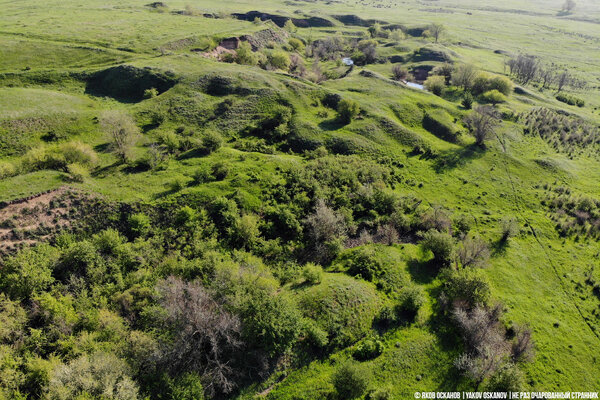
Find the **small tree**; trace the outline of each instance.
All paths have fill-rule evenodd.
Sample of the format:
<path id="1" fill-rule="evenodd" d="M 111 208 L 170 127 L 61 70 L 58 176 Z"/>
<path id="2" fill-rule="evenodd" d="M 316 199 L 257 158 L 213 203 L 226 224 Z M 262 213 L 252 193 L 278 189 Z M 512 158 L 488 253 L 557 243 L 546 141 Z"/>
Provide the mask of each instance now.
<path id="1" fill-rule="evenodd" d="M 562 11 L 567 13 L 571 13 L 576 7 L 576 4 L 574 0 L 566 0 L 564 4 L 563 3 Z"/>
<path id="2" fill-rule="evenodd" d="M 338 103 L 338 107 L 337 109 L 341 120 L 345 123 L 350 123 L 360 112 L 360 107 L 357 102 L 352 100 L 344 99 Z"/>
<path id="3" fill-rule="evenodd" d="M 424 84 L 425 88 L 432 93 L 439 96 L 443 93 L 443 91 L 446 87 L 446 82 L 445 77 L 438 75 L 435 75 L 428 77 Z"/>
<path id="4" fill-rule="evenodd" d="M 107 135 L 113 150 L 121 162 L 126 163 L 130 158 L 131 148 L 132 148 L 139 132 L 138 128 L 131 117 L 126 113 L 118 111 L 106 111 L 101 115 L 100 122 L 102 128 Z"/>
<path id="5" fill-rule="evenodd" d="M 472 65 L 468 64 L 462 64 L 455 68 L 451 76 L 451 81 L 453 85 L 461 87 L 465 90 L 469 90 L 472 86 L 474 81 L 477 76 L 477 72 L 476 68 Z"/>
<path id="6" fill-rule="evenodd" d="M 446 30 L 445 26 L 443 24 L 435 23 L 434 23 L 430 25 L 429 26 L 427 30 L 428 31 L 430 36 L 434 38 L 436 44 L 437 43 L 439 39 Z"/>
<path id="7" fill-rule="evenodd" d="M 490 252 L 489 247 L 485 241 L 478 236 L 468 235 L 461 242 L 458 251 L 458 257 L 463 267 L 484 267 L 486 266 L 490 256 Z"/>
<path id="8" fill-rule="evenodd" d="M 495 134 L 495 130 L 499 122 L 499 119 L 495 110 L 489 106 L 478 106 L 465 118 L 465 122 L 471 134 L 475 137 L 476 143 L 480 147 L 485 148 L 485 142 L 491 138 Z"/>
<path id="9" fill-rule="evenodd" d="M 470 110 L 468 109 L 472 109 L 472 107 L 474 100 L 473 96 L 470 92 L 466 92 L 463 97 L 461 103 L 464 108 Z"/>
<path id="10" fill-rule="evenodd" d="M 392 71 L 393 79 L 397 81 L 408 80 L 412 79 L 412 77 L 408 70 L 400 65 L 395 65 L 392 67 Z"/>

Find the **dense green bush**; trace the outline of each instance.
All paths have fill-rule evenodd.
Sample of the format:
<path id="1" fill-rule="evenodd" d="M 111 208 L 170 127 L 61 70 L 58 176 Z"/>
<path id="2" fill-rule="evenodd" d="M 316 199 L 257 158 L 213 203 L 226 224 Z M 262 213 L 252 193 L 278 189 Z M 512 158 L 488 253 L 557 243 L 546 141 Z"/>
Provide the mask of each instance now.
<path id="1" fill-rule="evenodd" d="M 424 84 L 425 88 L 432 93 L 438 96 L 440 96 L 443 92 L 446 87 L 446 81 L 445 77 L 437 75 L 433 75 L 428 77 Z"/>
<path id="2" fill-rule="evenodd" d="M 576 105 L 579 107 L 584 107 L 586 102 L 582 99 L 562 93 L 561 93 L 557 95 L 556 94 L 556 99 L 561 102 L 571 105 Z"/>
<path id="3" fill-rule="evenodd" d="M 383 353 L 385 346 L 382 341 L 375 337 L 371 337 L 363 340 L 357 345 L 353 352 L 353 357 L 358 360 L 361 361 L 369 360 L 377 357 Z"/>
<path id="4" fill-rule="evenodd" d="M 396 313 L 400 316 L 407 316 L 412 319 L 416 316 L 421 308 L 425 303 L 425 295 L 422 289 L 415 285 L 411 285 L 403 288 L 400 293 L 398 297 L 398 301 L 396 307 Z"/>
<path id="5" fill-rule="evenodd" d="M 355 399 L 361 397 L 366 391 L 370 382 L 371 375 L 369 370 L 365 367 L 355 362 L 347 361 L 338 367 L 333 377 L 333 383 L 338 395 L 342 399 Z"/>
<path id="6" fill-rule="evenodd" d="M 506 96 L 497 90 L 493 89 L 495 90 L 491 90 L 484 92 L 481 96 L 481 98 L 486 102 L 491 103 L 494 105 L 501 103 L 506 102 Z"/>
<path id="7" fill-rule="evenodd" d="M 440 266 L 447 266 L 453 261 L 455 253 L 455 245 L 453 237 L 449 234 L 432 229 L 426 232 L 420 244 L 424 250 L 433 253 L 433 261 Z"/>
<path id="8" fill-rule="evenodd" d="M 302 271 L 302 275 L 305 281 L 311 284 L 317 284 L 321 282 L 323 278 L 323 270 L 321 266 L 311 263 L 307 263 L 304 267 Z"/>
<path id="9" fill-rule="evenodd" d="M 468 268 L 457 270 L 447 268 L 441 273 L 441 278 L 444 282 L 442 286 L 444 302 L 448 305 L 459 304 L 466 304 L 470 307 L 487 304 L 490 297 L 490 285 L 486 277 L 481 272 L 481 270 Z"/>

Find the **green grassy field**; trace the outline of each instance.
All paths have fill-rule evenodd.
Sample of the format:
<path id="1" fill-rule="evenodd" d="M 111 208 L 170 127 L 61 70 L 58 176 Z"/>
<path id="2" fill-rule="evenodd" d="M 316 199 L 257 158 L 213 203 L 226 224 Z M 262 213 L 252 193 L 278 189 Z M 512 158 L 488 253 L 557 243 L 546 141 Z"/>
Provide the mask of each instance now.
<path id="1" fill-rule="evenodd" d="M 415 196 L 423 207 L 440 206 L 472 219 L 474 230 L 492 247 L 489 266 L 481 272 L 490 281 L 492 300 L 504 305 L 503 325 L 529 325 L 535 345 L 535 358 L 521 365 L 527 388 L 538 391 L 591 391 L 600 388 L 600 296 L 590 280 L 600 266 L 598 235 L 560 234 L 548 203 L 552 187 L 567 187 L 575 197 L 587 196 L 600 202 L 600 160 L 597 146 L 571 155 L 538 136 L 524 133 L 523 120 L 513 117 L 543 106 L 600 126 L 600 8 L 595 0 L 579 0 L 572 14 L 561 14 L 562 1 L 439 1 L 394 0 L 315 2 L 272 0 L 223 2 L 210 0 L 166 1 L 167 9 L 155 9 L 139 1 L 103 2 L 94 0 L 38 2 L 27 0 L 0 3 L 0 201 L 16 200 L 66 185 L 123 204 L 153 204 L 173 198 L 230 196 L 240 202 L 242 211 L 262 216 L 277 184 L 291 179 L 281 171 L 307 168 L 316 155 L 295 150 L 288 141 L 252 131 L 258 120 L 280 106 L 291 110 L 295 122 L 303 127 L 301 139 L 338 154 L 354 154 L 376 164 L 389 165 L 398 178 L 390 190 L 401 196 Z M 507 54 L 531 54 L 588 82 L 587 90 L 567 92 L 586 101 L 584 108 L 557 102 L 554 91 L 528 85 L 497 107 L 504 119 L 485 151 L 474 144 L 462 121 L 469 111 L 461 105 L 461 96 L 449 90 L 441 97 L 393 82 L 390 61 L 355 67 L 346 77 L 316 83 L 283 71 L 216 61 L 193 50 L 206 40 L 251 34 L 271 26 L 229 18 L 227 14 L 255 10 L 289 16 L 319 16 L 334 22 L 332 27 L 297 28 L 294 35 L 305 40 L 367 33 L 366 27 L 346 26 L 332 16 L 349 14 L 415 29 L 439 21 L 447 28 L 438 46 L 451 55 L 455 64 L 472 64 L 484 72 L 505 75 Z M 392 399 L 412 398 L 413 391 L 474 390 L 473 381 L 459 376 L 453 362 L 461 352 L 460 340 L 447 334 L 437 310 L 442 278 L 425 272 L 429 257 L 412 238 L 389 246 L 396 269 L 424 291 L 426 301 L 415 320 L 378 333 L 386 348 L 378 358 L 362 362 L 372 373 L 369 388 L 388 388 Z M 232 398 L 319 399 L 331 395 L 336 367 L 351 358 L 357 342 L 270 371 L 270 375 L 243 382 Z M 174 86 L 152 98 L 128 100 L 89 89 L 92 74 L 122 64 L 175 77 Z M 98 160 L 81 181 L 70 179 L 68 171 L 54 168 L 24 169 L 3 177 L 2 163 L 23 166 L 33 148 L 48 148 L 68 141 L 83 142 L 96 152 Z M 373 304 L 389 299 L 372 284 L 339 272 L 338 261 L 322 265 L 326 271 L 321 283 L 311 287 L 282 282 L 276 295 L 298 303 L 334 286 L 371 294 Z M 128 113 L 140 128 L 129 163 L 120 163 L 98 121 L 104 111 Z M 172 152 L 158 168 L 139 168 L 135 162 L 149 155 L 155 143 L 168 148 L 166 136 L 175 132 L 179 142 L 214 131 L 223 135 L 223 146 L 207 155 L 192 146 Z M 397 43 L 381 38 L 377 47 L 380 56 L 410 55 L 414 50 L 432 45 L 429 38 L 407 36 Z M 337 94 L 360 105 L 361 116 L 348 124 L 338 122 L 336 111 L 322 104 L 323 94 Z M 424 115 L 441 111 L 461 134 L 455 143 L 422 126 Z M 194 184 L 195 171 L 224 162 L 229 167 L 226 179 Z M 501 221 L 507 216 L 517 219 L 521 231 L 506 245 L 499 244 Z M 226 93 L 212 93 L 205 85 L 214 76 L 227 78 Z M 440 66 L 441 61 L 405 61 L 405 67 Z M 328 71 L 338 68 L 333 61 L 321 63 Z M 311 201 L 294 198 L 289 201 L 307 205 Z M 268 249 L 255 252 L 268 259 Z M 206 18 L 203 13 L 214 14 L 220 18 Z M 427 151 L 414 151 L 417 144 Z"/>

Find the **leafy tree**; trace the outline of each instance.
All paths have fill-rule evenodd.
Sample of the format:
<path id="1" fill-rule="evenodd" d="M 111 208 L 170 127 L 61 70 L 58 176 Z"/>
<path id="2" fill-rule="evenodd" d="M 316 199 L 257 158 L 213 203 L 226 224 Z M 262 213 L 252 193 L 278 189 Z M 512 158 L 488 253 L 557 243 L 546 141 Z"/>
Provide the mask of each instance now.
<path id="1" fill-rule="evenodd" d="M 126 113 L 118 111 L 105 111 L 100 118 L 100 124 L 107 135 L 114 152 L 121 162 L 125 163 L 130 159 L 131 151 L 139 131 L 132 118 Z"/>
<path id="2" fill-rule="evenodd" d="M 474 137 L 477 145 L 485 149 L 485 142 L 495 135 L 496 128 L 500 121 L 497 113 L 491 106 L 478 106 L 465 118 L 465 122 L 470 132 Z"/>
<path id="3" fill-rule="evenodd" d="M 469 92 L 465 92 L 461 101 L 462 106 L 466 109 L 468 110 L 472 109 L 472 107 L 474 100 L 473 95 Z"/>
<path id="4" fill-rule="evenodd" d="M 350 123 L 360 112 L 360 107 L 358 103 L 352 100 L 346 99 L 342 99 L 338 104 L 337 110 L 341 120 L 345 123 Z"/>
<path id="5" fill-rule="evenodd" d="M 456 86 L 462 87 L 465 90 L 470 90 L 473 85 L 474 81 L 477 76 L 477 72 L 476 68 L 472 65 L 468 64 L 462 64 L 457 66 L 452 73 L 451 79 L 451 83 Z"/>
<path id="6" fill-rule="evenodd" d="M 436 43 L 437 43 L 439 39 L 446 30 L 445 26 L 442 24 L 436 23 L 432 23 L 428 28 L 427 30 L 429 35 L 434 38 L 435 42 Z"/>
<path id="7" fill-rule="evenodd" d="M 100 398 L 110 400 L 133 400 L 138 399 L 138 389 L 136 383 L 132 380 L 127 364 L 112 353 L 97 352 L 91 355 L 84 354 L 66 365 L 60 365 L 53 371 L 48 390 L 48 399 L 53 400 L 65 400 L 77 398 Z"/>

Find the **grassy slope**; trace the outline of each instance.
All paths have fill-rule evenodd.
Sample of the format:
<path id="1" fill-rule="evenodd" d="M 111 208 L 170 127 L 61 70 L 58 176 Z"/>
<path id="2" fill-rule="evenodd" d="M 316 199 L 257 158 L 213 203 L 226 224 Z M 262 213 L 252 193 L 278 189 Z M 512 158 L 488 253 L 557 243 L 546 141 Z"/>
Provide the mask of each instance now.
<path id="1" fill-rule="evenodd" d="M 498 221 L 505 215 L 516 215 L 536 230 L 538 241 L 527 229 L 503 252 L 495 256 L 487 273 L 493 282 L 494 296 L 508 307 L 506 319 L 532 325 L 538 355 L 527 371 L 533 389 L 589 390 L 600 383 L 600 366 L 595 356 L 600 351 L 600 340 L 590 328 L 599 326 L 591 311 L 599 305 L 589 289 L 576 290 L 590 264 L 597 261 L 598 243 L 560 240 L 539 201 L 544 193 L 535 187 L 544 183 L 563 182 L 579 191 L 598 197 L 599 162 L 582 159 L 569 160 L 551 150 L 540 140 L 522 136 L 517 126 L 505 123 L 506 152 L 497 143 L 486 153 L 465 154 L 460 146 L 447 143 L 418 127 L 414 130 L 445 156 L 462 161 L 456 165 L 439 170 L 431 161 L 407 155 L 408 148 L 387 137 L 369 138 L 384 144 L 383 151 L 404 162 L 405 183 L 396 189 L 401 193 L 413 193 L 429 202 L 470 213 L 477 219 L 477 230 L 490 240 L 496 239 Z M 218 70 L 224 74 L 246 73 L 252 83 L 284 89 L 281 82 L 289 79 L 256 69 L 217 64 L 186 53 L 162 56 L 155 49 L 174 40 L 203 35 L 231 35 L 256 29 L 252 24 L 231 20 L 226 21 L 151 12 L 139 2 L 126 1 L 114 6 L 99 1 L 73 2 L 58 1 L 41 3 L 28 1 L 2 3 L 3 14 L 0 18 L 0 50 L 11 57 L 0 57 L 0 73 L 20 71 L 27 66 L 33 70 L 96 69 L 108 64 L 129 61 L 136 65 L 171 70 L 185 79 L 180 88 L 207 72 Z M 293 11 L 300 8 L 308 12 L 349 13 L 413 25 L 442 20 L 449 28 L 448 46 L 463 58 L 491 71 L 502 72 L 502 56 L 492 54 L 497 49 L 534 53 L 575 69 L 577 73 L 590 74 L 591 81 L 600 79 L 600 25 L 556 16 L 560 1 L 539 8 L 538 3 L 498 2 L 497 8 L 484 7 L 478 2 L 437 1 L 432 7 L 410 2 L 391 9 L 339 3 L 328 6 L 318 3 L 285 5 L 280 1 L 268 0 L 260 3 L 260 11 Z M 397 397 L 413 390 L 452 387 L 451 362 L 455 354 L 445 346 L 426 319 L 413 326 L 399 329 L 386 336 L 387 352 L 372 363 L 378 384 L 393 385 Z M 171 161 L 166 171 L 129 174 L 111 167 L 114 161 L 111 154 L 100 154 L 105 172 L 79 186 L 122 200 L 149 199 L 169 193 L 163 184 L 190 174 L 198 165 L 216 159 L 229 159 L 236 174 L 246 175 L 252 170 L 264 175 L 274 172 L 275 166 L 300 161 L 297 156 L 257 154 L 241 157 L 241 152 L 226 147 L 208 158 Z M 86 96 L 82 84 L 59 81 L 52 85 L 0 89 L 0 119 L 68 112 L 90 118 L 106 108 L 123 108 L 134 112 L 139 106 Z M 344 80 L 328 82 L 323 86 L 360 102 L 368 111 L 400 122 L 390 109 L 389 104 L 423 104 L 429 107 L 442 107 L 459 116 L 462 111 L 454 105 L 424 93 L 397 87 L 378 79 L 361 77 L 357 71 Z M 271 392 L 271 398 L 294 398 L 295 393 L 310 397 L 311 389 L 330 386 L 328 378 L 336 361 L 349 356 L 347 350 L 294 372 Z M 17 198 L 61 185 L 60 173 L 44 171 L 0 181 L 0 200 Z M 214 1 L 195 2 L 194 6 L 207 11 L 247 11 L 259 8 L 254 0 L 224 4 Z M 237 185 L 259 193 L 244 177 L 185 190 L 228 191 Z M 573 18 L 600 18 L 600 12 L 591 1 L 581 3 Z M 562 170 L 546 171 L 533 161 L 537 158 L 554 158 Z M 105 141 L 96 130 L 79 133 L 79 138 L 97 146 Z M 354 135 L 349 130 L 325 126 L 324 135 Z M 599 91 L 593 91 L 586 100 L 594 106 L 600 104 Z M 315 124 L 323 122 L 313 111 L 302 115 Z M 183 9 L 187 2 L 168 2 L 172 10 Z M 588 117 L 598 113 L 591 106 L 580 112 Z M 437 283 L 412 277 L 429 289 Z M 419 259 L 415 249 L 407 248 L 407 258 Z M 386 74 L 390 66 L 373 66 L 373 70 Z M 518 111 L 528 106 L 514 101 L 509 105 Z M 452 13 L 432 13 L 439 7 Z M 174 95 L 171 91 L 152 101 Z"/>

